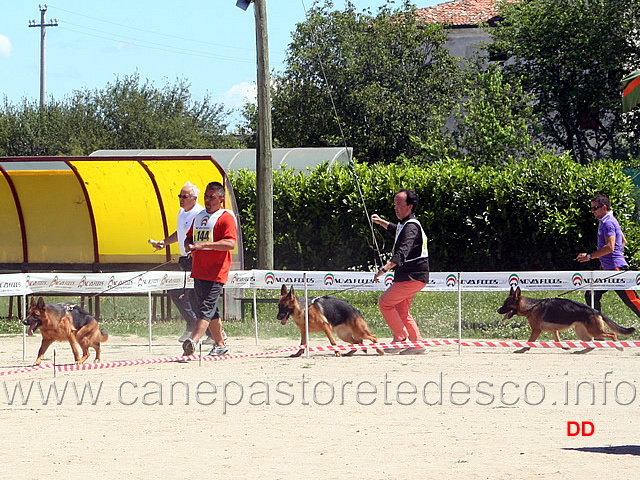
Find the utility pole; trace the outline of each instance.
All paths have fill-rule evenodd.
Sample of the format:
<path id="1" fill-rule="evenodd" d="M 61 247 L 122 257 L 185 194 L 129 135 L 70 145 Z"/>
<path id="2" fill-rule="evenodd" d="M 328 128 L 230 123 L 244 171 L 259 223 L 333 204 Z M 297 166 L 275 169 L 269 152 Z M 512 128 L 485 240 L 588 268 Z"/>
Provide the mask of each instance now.
<path id="1" fill-rule="evenodd" d="M 28 27 L 40 27 L 41 31 L 40 60 L 40 106 L 42 110 L 46 105 L 46 90 L 45 83 L 46 63 L 45 59 L 46 59 L 45 49 L 46 45 L 46 28 L 51 27 L 58 26 L 57 19 L 53 19 L 49 24 L 45 23 L 45 16 L 47 9 L 47 5 L 38 5 L 41 13 L 41 19 L 40 24 L 36 24 L 36 20 L 30 20 Z"/>
<path id="2" fill-rule="evenodd" d="M 266 0 L 238 0 L 236 5 L 246 11 L 250 3 L 254 3 L 256 42 L 257 70 L 257 91 L 258 115 L 256 161 L 256 206 L 257 210 L 256 219 L 257 245 L 257 269 L 274 269 L 273 236 L 273 171 L 272 148 L 272 132 L 269 65 Z"/>

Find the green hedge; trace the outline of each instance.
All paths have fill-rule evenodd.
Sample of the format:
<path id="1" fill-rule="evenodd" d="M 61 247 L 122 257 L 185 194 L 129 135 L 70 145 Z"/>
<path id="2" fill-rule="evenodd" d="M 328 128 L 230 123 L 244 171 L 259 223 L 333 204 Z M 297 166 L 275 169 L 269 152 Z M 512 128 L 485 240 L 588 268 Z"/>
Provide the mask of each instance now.
<path id="1" fill-rule="evenodd" d="M 432 271 L 558 270 L 576 269 L 575 257 L 578 252 L 595 250 L 597 223 L 590 211 L 590 200 L 597 192 L 610 195 L 613 210 L 628 238 L 627 257 L 636 267 L 635 253 L 640 242 L 640 230 L 631 222 L 634 206 L 630 193 L 632 184 L 619 165 L 610 161 L 601 161 L 586 166 L 577 164 L 568 156 L 542 155 L 527 162 L 508 165 L 500 169 L 485 167 L 475 168 L 461 161 L 447 160 L 435 164 L 341 165 L 330 168 L 324 165 L 304 174 L 285 169 L 274 172 L 274 256 L 276 269 L 315 270 L 368 270 L 379 261 L 373 247 L 372 235 L 365 210 L 395 222 L 393 195 L 400 188 L 414 188 L 420 197 L 418 216 L 428 236 Z M 247 268 L 255 267 L 256 236 L 255 223 L 255 172 L 239 171 L 230 174 L 239 208 L 245 246 L 245 263 Z M 393 241 L 376 226 L 376 241 L 386 260 Z M 356 174 L 364 197 L 365 208 L 360 196 Z M 598 268 L 597 261 L 580 268 Z"/>

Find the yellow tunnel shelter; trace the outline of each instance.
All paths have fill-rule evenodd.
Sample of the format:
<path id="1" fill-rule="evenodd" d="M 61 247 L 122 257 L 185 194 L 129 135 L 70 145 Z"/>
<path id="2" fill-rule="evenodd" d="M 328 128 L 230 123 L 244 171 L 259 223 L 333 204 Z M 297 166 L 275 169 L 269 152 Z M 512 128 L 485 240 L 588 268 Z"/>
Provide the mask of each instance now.
<path id="1" fill-rule="evenodd" d="M 202 198 L 207 184 L 219 180 L 226 188 L 225 208 L 231 209 L 239 217 L 232 186 L 225 172 L 212 156 L 168 156 L 80 157 L 0 157 L 0 271 L 38 271 L 67 270 L 96 272 L 147 269 L 180 256 L 177 244 L 155 253 L 146 240 L 165 238 L 175 231 L 179 206 L 177 195 L 188 180 L 200 188 Z M 242 235 L 239 227 L 237 247 L 233 252 L 233 269 L 242 270 L 244 266 Z"/>

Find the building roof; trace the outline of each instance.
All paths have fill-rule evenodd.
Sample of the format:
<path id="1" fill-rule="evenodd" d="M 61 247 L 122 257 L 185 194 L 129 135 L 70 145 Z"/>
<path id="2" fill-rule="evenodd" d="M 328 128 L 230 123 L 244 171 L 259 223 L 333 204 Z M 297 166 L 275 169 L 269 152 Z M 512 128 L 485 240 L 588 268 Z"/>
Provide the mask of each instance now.
<path id="1" fill-rule="evenodd" d="M 427 23 L 440 23 L 455 26 L 474 26 L 490 20 L 496 17 L 498 13 L 497 4 L 499 0 L 453 0 L 417 10 L 418 17 Z M 510 3 L 516 2 L 521 0 L 504 0 Z"/>

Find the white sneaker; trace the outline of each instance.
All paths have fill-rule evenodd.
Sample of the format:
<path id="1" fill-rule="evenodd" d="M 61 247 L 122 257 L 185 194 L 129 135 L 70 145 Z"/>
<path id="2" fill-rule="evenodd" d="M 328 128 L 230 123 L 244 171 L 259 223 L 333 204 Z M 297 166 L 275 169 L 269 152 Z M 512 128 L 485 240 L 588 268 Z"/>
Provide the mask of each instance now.
<path id="1" fill-rule="evenodd" d="M 222 356 L 227 355 L 229 354 L 229 350 L 227 346 L 223 345 L 224 346 L 214 346 L 210 352 L 209 352 L 208 356 Z"/>
<path id="2" fill-rule="evenodd" d="M 428 353 L 428 349 L 425 347 L 411 347 L 403 350 L 399 352 L 399 355 L 417 355 L 421 354 Z"/>
<path id="3" fill-rule="evenodd" d="M 186 340 L 191 337 L 192 333 L 192 331 L 185 330 L 185 331 L 182 336 L 177 340 L 181 343 L 182 343 Z"/>

